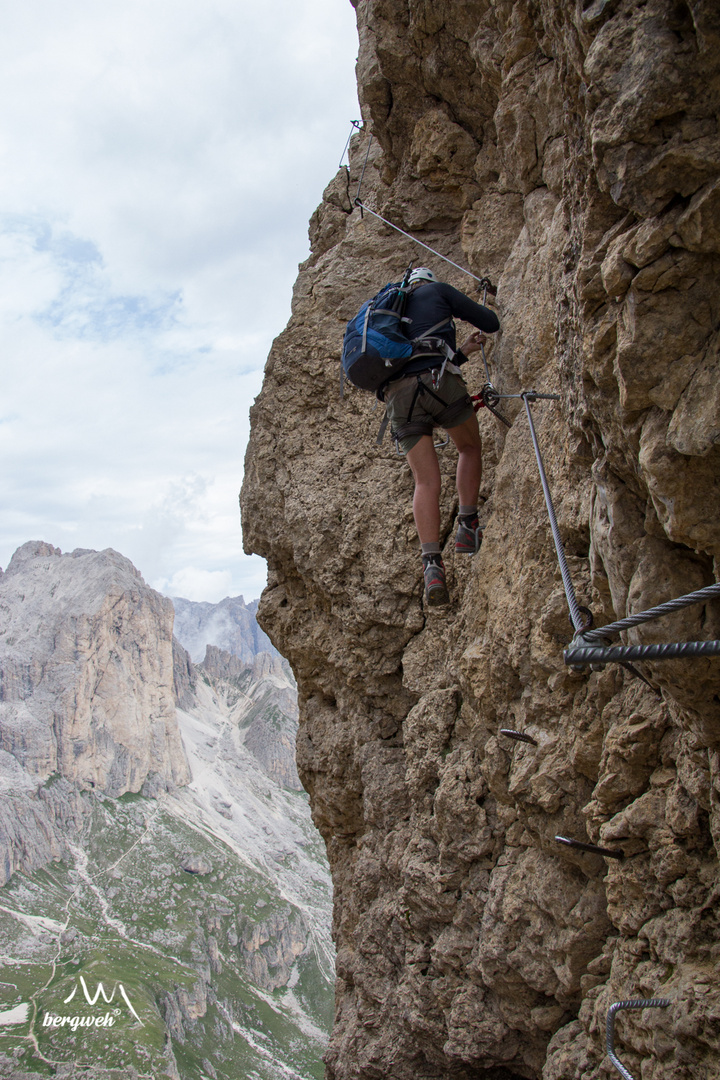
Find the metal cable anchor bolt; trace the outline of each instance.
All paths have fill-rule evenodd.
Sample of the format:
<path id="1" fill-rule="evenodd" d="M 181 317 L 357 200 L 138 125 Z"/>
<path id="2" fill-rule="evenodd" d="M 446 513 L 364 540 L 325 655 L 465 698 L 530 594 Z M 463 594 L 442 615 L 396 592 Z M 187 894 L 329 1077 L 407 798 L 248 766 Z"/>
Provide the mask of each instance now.
<path id="1" fill-rule="evenodd" d="M 590 631 L 581 631 L 575 635 L 566 652 L 576 649 L 591 646 L 597 646 L 610 647 L 611 643 L 609 638 L 598 639 L 597 637 L 589 638 L 587 635 Z M 574 671 L 580 673 L 585 673 L 587 667 L 592 671 L 602 671 L 608 665 L 600 659 L 599 661 L 590 662 L 570 663 L 568 666 Z"/>
<path id="2" fill-rule="evenodd" d="M 511 729 L 500 728 L 498 733 L 516 741 L 518 741 L 536 746 L 539 744 L 537 742 L 533 737 L 526 733 Z"/>
<path id="3" fill-rule="evenodd" d="M 555 835 L 555 841 L 566 846 L 575 848 L 582 851 L 600 855 L 620 860 L 624 859 L 625 855 L 623 849 L 611 849 L 572 838 L 568 838 L 560 835 Z"/>
<path id="4" fill-rule="evenodd" d="M 625 1000 L 614 1003 L 608 1011 L 606 1022 L 606 1044 L 608 1057 L 621 1076 L 626 1080 L 634 1080 L 633 1076 L 620 1061 L 615 1053 L 614 1042 L 614 1021 L 615 1015 L 619 1010 L 624 1009 L 665 1008 L 671 1004 L 671 999 L 659 998 L 639 999 Z"/>

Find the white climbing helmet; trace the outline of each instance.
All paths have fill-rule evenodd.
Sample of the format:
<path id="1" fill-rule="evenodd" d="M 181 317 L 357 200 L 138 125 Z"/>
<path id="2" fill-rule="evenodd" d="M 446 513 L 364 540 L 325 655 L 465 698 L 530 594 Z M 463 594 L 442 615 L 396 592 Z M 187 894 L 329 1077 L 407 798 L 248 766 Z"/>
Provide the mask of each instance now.
<path id="1" fill-rule="evenodd" d="M 437 282 L 438 280 L 434 273 L 429 269 L 425 267 L 418 267 L 413 269 L 408 280 L 408 286 L 422 281 Z"/>

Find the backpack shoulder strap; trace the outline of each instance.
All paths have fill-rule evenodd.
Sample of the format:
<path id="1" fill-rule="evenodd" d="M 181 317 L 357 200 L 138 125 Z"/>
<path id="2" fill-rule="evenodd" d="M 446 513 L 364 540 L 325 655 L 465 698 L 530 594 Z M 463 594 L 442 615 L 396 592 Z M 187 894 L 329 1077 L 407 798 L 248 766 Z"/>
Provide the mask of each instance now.
<path id="1" fill-rule="evenodd" d="M 412 339 L 413 343 L 421 341 L 433 334 L 441 328 L 451 322 L 453 320 L 446 318 L 429 328 L 421 337 L 414 338 Z"/>

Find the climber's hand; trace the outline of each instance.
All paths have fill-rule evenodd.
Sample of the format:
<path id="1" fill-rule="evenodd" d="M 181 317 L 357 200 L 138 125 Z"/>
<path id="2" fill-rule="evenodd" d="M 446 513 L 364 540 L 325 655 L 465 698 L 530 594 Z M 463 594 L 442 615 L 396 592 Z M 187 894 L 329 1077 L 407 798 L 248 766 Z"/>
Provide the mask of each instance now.
<path id="1" fill-rule="evenodd" d="M 459 349 L 465 356 L 469 356 L 474 353 L 480 350 L 482 345 L 486 343 L 487 339 L 484 333 L 477 331 L 468 337 Z"/>

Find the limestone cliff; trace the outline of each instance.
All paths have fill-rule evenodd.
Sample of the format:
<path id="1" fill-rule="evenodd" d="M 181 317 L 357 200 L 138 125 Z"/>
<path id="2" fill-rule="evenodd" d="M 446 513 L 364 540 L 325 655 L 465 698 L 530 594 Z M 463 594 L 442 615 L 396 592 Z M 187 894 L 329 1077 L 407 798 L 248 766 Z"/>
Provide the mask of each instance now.
<path id="1" fill-rule="evenodd" d="M 380 418 L 369 396 L 351 388 L 340 401 L 338 371 L 344 322 L 413 257 L 467 292 L 473 282 L 352 205 L 372 134 L 362 192 L 366 204 L 454 260 L 496 280 L 502 329 L 490 358 L 496 384 L 508 394 L 532 387 L 561 394 L 561 402 L 536 405 L 534 415 L 576 590 L 599 624 L 717 581 L 720 550 L 720 397 L 717 350 L 720 315 L 720 11 L 714 0 L 357 0 L 360 97 L 366 124 L 311 222 L 312 255 L 298 277 L 290 325 L 273 346 L 253 418 L 242 499 L 245 547 L 268 558 L 270 572 L 258 619 L 293 667 L 300 693 L 299 770 L 327 844 L 334 876 L 337 965 L 336 1023 L 326 1066 L 329 1078 L 570 1078 L 615 1075 L 603 1054 L 607 1006 L 620 997 L 664 995 L 672 1008 L 625 1015 L 619 1025 L 624 1062 L 645 1080 L 708 1080 L 720 1072 L 717 897 L 720 893 L 720 662 L 712 659 L 645 664 L 646 684 L 618 665 L 579 677 L 566 669 L 561 654 L 571 632 L 524 411 L 518 401 L 504 402 L 511 429 L 482 412 L 486 533 L 482 549 L 471 561 L 445 550 L 454 604 L 445 612 L 423 610 L 409 471 L 390 444 L 374 445 Z M 679 640 L 720 636 L 717 602 L 631 632 L 630 641 Z M 623 847 L 622 862 L 576 852 L 553 841 L 556 833 Z M 443 537 L 453 534 L 453 452 L 444 451 Z M 502 726 L 530 732 L 538 746 L 513 743 L 498 733 Z"/>
<path id="2" fill-rule="evenodd" d="M 268 777 L 283 787 L 302 791 L 295 763 L 295 744 L 298 721 L 297 690 L 288 663 L 277 655 L 260 651 L 249 665 L 238 657 L 208 644 L 203 663 L 196 669 L 211 684 L 216 696 L 231 712 L 234 721 L 243 732 L 243 745 L 254 757 Z"/>
<path id="3" fill-rule="evenodd" d="M 29 542 L 16 551 L 0 583 L 0 743 L 40 783 L 55 773 L 87 790 L 93 788 L 114 796 L 145 787 L 148 794 L 190 779 L 176 721 L 173 691 L 172 604 L 146 585 L 131 563 L 116 552 L 77 551 L 65 555 L 47 544 Z"/>
<path id="4" fill-rule="evenodd" d="M 93 790 L 113 796 L 140 791 L 151 796 L 190 779 L 176 716 L 173 689 L 172 604 L 147 586 L 129 561 L 117 553 L 79 550 L 64 555 L 47 543 L 29 542 L 17 550 L 0 581 L 0 886 L 18 869 L 29 871 L 67 854 L 67 838 L 79 833 L 91 808 L 80 792 Z"/>

